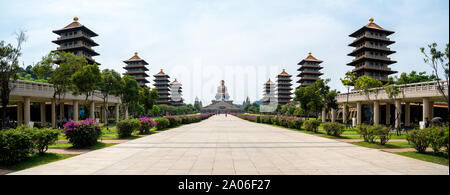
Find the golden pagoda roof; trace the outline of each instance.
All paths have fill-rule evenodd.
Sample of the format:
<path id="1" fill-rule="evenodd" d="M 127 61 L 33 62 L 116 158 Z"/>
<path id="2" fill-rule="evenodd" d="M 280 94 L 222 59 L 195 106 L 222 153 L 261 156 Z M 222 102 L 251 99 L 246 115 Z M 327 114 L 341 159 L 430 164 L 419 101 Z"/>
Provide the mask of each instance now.
<path id="1" fill-rule="evenodd" d="M 387 30 L 383 28 L 375 23 L 374 24 L 374 20 L 373 18 L 369 18 L 369 23 L 356 31 L 350 35 L 352 37 L 357 36 L 362 30 L 367 29 L 371 29 L 385 32 L 389 35 L 394 33 L 394 31 Z"/>
<path id="2" fill-rule="evenodd" d="M 170 84 L 181 84 L 177 81 L 176 77 L 175 80 Z"/>
<path id="3" fill-rule="evenodd" d="M 163 69 L 160 69 L 160 72 L 155 75 L 166 75 L 163 71 Z"/>
<path id="4" fill-rule="evenodd" d="M 87 32 L 91 34 L 91 37 L 94 37 L 99 35 L 97 34 L 91 30 L 80 23 L 77 21 L 79 20 L 78 17 L 75 16 L 73 19 L 73 22 L 63 28 L 58 30 L 54 30 L 53 32 L 57 34 L 59 34 L 65 31 L 75 28 L 82 28 Z"/>
<path id="5" fill-rule="evenodd" d="M 272 82 L 270 78 L 269 79 L 266 83 L 267 84 L 276 84 Z"/>
<path id="6" fill-rule="evenodd" d="M 283 71 L 278 75 L 281 76 L 293 76 L 289 74 L 285 71 L 285 70 L 284 68 Z"/>

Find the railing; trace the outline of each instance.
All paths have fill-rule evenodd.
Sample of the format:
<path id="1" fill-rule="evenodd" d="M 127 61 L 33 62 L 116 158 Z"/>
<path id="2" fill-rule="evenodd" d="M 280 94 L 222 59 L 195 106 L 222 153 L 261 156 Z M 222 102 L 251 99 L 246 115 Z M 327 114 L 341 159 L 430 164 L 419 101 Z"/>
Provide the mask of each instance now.
<path id="1" fill-rule="evenodd" d="M 448 96 L 448 81 L 431 81 L 432 82 L 425 82 L 415 83 L 409 84 L 397 85 L 401 90 L 406 98 L 411 97 L 419 97 L 421 96 L 426 97 L 432 95 L 438 97 L 440 96 L 439 88 L 438 82 L 439 82 L 442 87 L 442 89 Z M 361 95 L 358 90 L 356 90 L 349 93 L 344 93 L 337 96 L 337 102 L 345 102 L 349 97 L 349 101 L 356 99 L 360 100 L 362 96 L 363 98 L 366 95 Z M 375 88 L 371 89 L 372 92 L 368 95 L 372 96 L 376 96 L 382 99 L 386 99 L 387 95 L 385 91 L 386 87 Z M 378 91 L 378 93 L 374 92 Z"/>
<path id="2" fill-rule="evenodd" d="M 55 90 L 52 84 L 41 82 L 21 80 L 17 80 L 10 83 L 11 92 L 10 96 L 28 96 L 46 98 L 51 98 L 53 95 Z M 67 91 L 63 96 L 67 99 L 80 100 L 80 99 L 84 100 L 84 97 L 75 95 L 73 95 L 71 91 Z M 100 91 L 96 90 L 93 95 L 95 101 L 100 101 L 103 95 Z M 110 95 L 108 99 L 112 103 L 120 103 L 120 98 L 115 96 Z M 91 97 L 88 99 L 92 99 L 92 95 Z"/>

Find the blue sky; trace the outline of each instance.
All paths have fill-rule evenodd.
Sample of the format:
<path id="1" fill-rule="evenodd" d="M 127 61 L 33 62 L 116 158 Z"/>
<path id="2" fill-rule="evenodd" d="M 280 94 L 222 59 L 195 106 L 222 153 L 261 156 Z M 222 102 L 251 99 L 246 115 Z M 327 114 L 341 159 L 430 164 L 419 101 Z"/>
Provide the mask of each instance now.
<path id="1" fill-rule="evenodd" d="M 162 67 L 172 78 L 177 78 L 183 85 L 183 96 L 190 104 L 197 95 L 206 105 L 213 97 L 220 80 L 225 79 L 231 98 L 240 104 L 248 95 L 252 101 L 262 98 L 262 85 L 269 78 L 275 81 L 275 77 L 284 67 L 296 82 L 298 62 L 312 52 L 315 57 L 323 61 L 323 78 L 330 78 L 332 88 L 345 91 L 339 80 L 351 67 L 345 65 L 353 59 L 347 55 L 353 49 L 347 46 L 353 39 L 347 36 L 368 23 L 369 17 L 373 17 L 380 27 L 397 32 L 389 38 L 397 42 L 390 48 L 398 52 L 389 57 L 399 62 L 391 67 L 399 72 L 422 71 L 431 72 L 429 66 L 424 64 L 419 48 L 436 41 L 441 47 L 448 42 L 449 32 L 449 0 L 315 0 L 283 0 L 279 1 L 251 0 L 203 0 L 193 1 L 187 0 L 145 1 L 79 0 L 75 1 L 63 0 L 56 1 L 42 0 L 38 1 L 26 0 L 10 1 L 0 0 L 0 39 L 14 44 L 14 32 L 22 29 L 27 31 L 28 41 L 25 43 L 21 60 L 26 65 L 38 62 L 45 54 L 58 46 L 50 42 L 58 37 L 50 31 L 64 27 L 71 22 L 74 16 L 79 17 L 79 22 L 100 35 L 94 39 L 100 46 L 93 48 L 102 55 L 94 57 L 98 62 L 102 63 L 101 68 L 114 69 L 121 73 L 125 72 L 123 60 L 130 58 L 136 50 L 150 65 L 148 74 L 155 75 Z"/>

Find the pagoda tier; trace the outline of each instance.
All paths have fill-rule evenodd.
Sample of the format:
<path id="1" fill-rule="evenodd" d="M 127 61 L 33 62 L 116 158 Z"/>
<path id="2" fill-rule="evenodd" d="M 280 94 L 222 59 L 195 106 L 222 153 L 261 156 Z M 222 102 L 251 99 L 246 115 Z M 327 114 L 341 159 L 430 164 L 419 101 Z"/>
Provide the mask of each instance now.
<path id="1" fill-rule="evenodd" d="M 300 62 L 297 64 L 301 67 L 297 70 L 301 72 L 296 76 L 301 78 L 296 82 L 301 84 L 299 87 L 303 87 L 312 85 L 315 81 L 319 80 L 321 75 L 323 75 L 324 74 L 319 71 L 324 68 L 319 65 L 324 61 L 322 61 L 317 59 L 311 55 L 311 52 L 309 52 L 309 55 L 304 59 Z"/>
<path id="2" fill-rule="evenodd" d="M 57 40 L 51 41 L 56 44 L 60 46 L 56 50 L 52 50 L 52 52 L 59 51 L 70 52 L 75 54 L 76 56 L 83 57 L 87 60 L 89 64 L 95 64 L 101 65 L 97 62 L 91 57 L 100 55 L 91 48 L 99 45 L 95 41 L 90 38 L 98 36 L 98 35 L 83 25 L 78 22 L 78 17 L 74 17 L 74 19 L 72 23 L 61 29 L 57 30 L 53 30 L 52 32 L 60 36 Z"/>
<path id="3" fill-rule="evenodd" d="M 139 57 L 137 52 L 135 52 L 134 56 L 127 60 L 123 61 L 123 62 L 127 64 L 124 68 L 127 72 L 123 74 L 126 75 L 134 76 L 136 81 L 138 82 L 141 87 L 146 86 L 146 83 L 151 83 L 146 78 L 150 76 L 145 72 L 149 70 L 145 66 L 149 64 L 147 62 Z"/>
<path id="4" fill-rule="evenodd" d="M 154 75 L 155 79 L 154 80 L 154 85 L 157 90 L 159 97 L 156 101 L 157 104 L 163 104 L 170 105 L 170 83 L 169 79 L 170 77 L 163 72 L 163 69 L 161 69 L 161 70 L 158 74 Z"/>
<path id="5" fill-rule="evenodd" d="M 182 84 L 177 81 L 177 79 L 176 79 L 171 83 L 170 84 L 171 101 L 171 105 L 176 106 L 180 106 L 184 105 L 182 95 Z"/>
<path id="6" fill-rule="evenodd" d="M 388 82 L 388 76 L 398 72 L 390 69 L 388 66 L 397 62 L 388 58 L 388 56 L 397 52 L 391 50 L 388 46 L 396 42 L 391 40 L 387 37 L 395 32 L 384 29 L 373 22 L 373 18 L 370 18 L 369 23 L 355 32 L 348 36 L 356 38 L 349 46 L 356 48 L 350 53 L 349 52 L 348 56 L 356 57 L 351 62 L 346 65 L 356 67 L 351 71 L 356 73 L 358 77 L 359 76 L 369 76 L 384 83 Z"/>
<path id="7" fill-rule="evenodd" d="M 291 81 L 293 80 L 289 79 L 293 76 L 287 73 L 286 72 L 284 68 L 282 72 L 277 77 L 277 88 L 278 104 L 284 105 L 285 104 L 290 102 L 292 98 L 291 95 L 292 95 L 291 90 L 292 90 L 291 85 L 292 87 Z"/>
<path id="8" fill-rule="evenodd" d="M 276 98 L 276 84 L 274 83 L 269 79 L 264 85 L 263 97 L 262 102 L 263 105 L 268 105 L 269 103 L 277 101 Z"/>

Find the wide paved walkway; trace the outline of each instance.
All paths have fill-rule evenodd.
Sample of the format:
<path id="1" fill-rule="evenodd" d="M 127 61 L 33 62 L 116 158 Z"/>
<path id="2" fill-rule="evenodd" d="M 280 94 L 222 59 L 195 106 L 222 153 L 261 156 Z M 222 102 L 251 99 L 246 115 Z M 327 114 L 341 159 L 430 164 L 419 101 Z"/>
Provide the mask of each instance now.
<path id="1" fill-rule="evenodd" d="M 266 125 L 248 122 L 229 115 L 228 117 L 222 116 L 214 116 L 207 120 L 197 123 L 184 126 L 103 149 L 82 154 L 78 156 L 45 165 L 13 173 L 11 174 L 200 174 L 204 175 L 209 174 L 320 174 L 449 174 L 449 167 L 435 164 L 377 150 L 357 146 L 346 143 Z"/>

